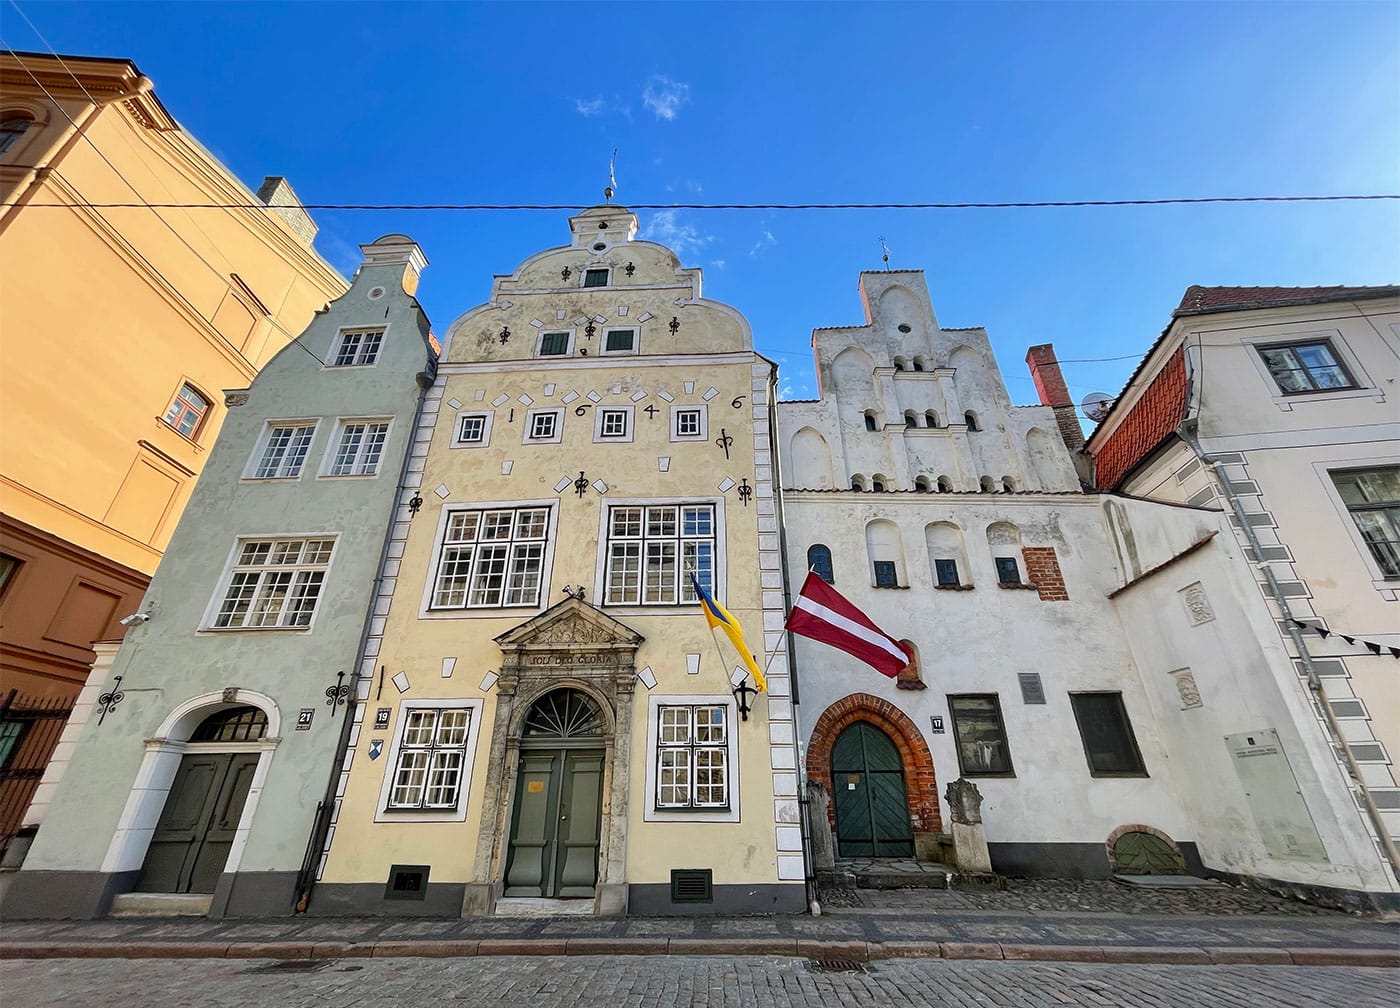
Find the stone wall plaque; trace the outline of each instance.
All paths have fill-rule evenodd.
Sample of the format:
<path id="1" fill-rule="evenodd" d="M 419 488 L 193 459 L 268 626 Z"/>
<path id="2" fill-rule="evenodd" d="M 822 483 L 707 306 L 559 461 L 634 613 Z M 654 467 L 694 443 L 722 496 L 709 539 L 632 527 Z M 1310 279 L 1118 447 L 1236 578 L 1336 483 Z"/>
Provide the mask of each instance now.
<path id="1" fill-rule="evenodd" d="M 1018 679 L 1024 704 L 1036 704 L 1045 705 L 1047 701 L 1042 681 L 1039 673 L 1019 673 Z"/>
<path id="2" fill-rule="evenodd" d="M 1276 732 L 1269 728 L 1225 736 L 1225 742 L 1264 846 L 1273 857 L 1288 860 L 1327 861 L 1326 853 Z"/>

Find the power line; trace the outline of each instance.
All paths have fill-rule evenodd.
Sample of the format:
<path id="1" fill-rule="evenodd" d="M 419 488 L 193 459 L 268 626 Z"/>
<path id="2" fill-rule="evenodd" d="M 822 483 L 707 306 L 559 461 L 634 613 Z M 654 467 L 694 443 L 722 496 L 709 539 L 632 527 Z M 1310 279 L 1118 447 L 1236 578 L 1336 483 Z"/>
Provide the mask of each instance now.
<path id="1" fill-rule="evenodd" d="M 863 203 L 675 203 L 631 204 L 619 210 L 911 210 L 1056 208 L 1317 202 L 1400 200 L 1400 194 L 1343 194 L 1339 195 L 1294 195 L 1190 197 L 1143 199 L 1041 201 Z M 53 208 L 79 206 L 102 209 L 127 208 L 192 209 L 275 209 L 393 211 L 578 211 L 589 209 L 595 204 L 570 204 L 352 203 L 302 203 L 293 205 L 254 203 L 117 203 L 31 203 L 27 206 Z M 0 203 L 5 208 L 16 204 Z"/>

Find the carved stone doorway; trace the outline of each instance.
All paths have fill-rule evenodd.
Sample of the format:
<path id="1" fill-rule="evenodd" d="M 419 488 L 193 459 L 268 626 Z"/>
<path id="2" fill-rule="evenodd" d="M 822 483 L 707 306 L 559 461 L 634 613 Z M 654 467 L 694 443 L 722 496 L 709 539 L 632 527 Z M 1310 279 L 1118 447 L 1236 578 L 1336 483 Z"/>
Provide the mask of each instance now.
<path id="1" fill-rule="evenodd" d="M 617 915 L 626 913 L 625 847 L 637 650 L 644 638 L 636 631 L 578 598 L 570 598 L 496 638 L 503 654 L 501 671 L 495 687 L 498 695 L 489 752 L 483 819 L 471 883 L 467 886 L 463 915 L 492 915 L 503 892 L 523 748 L 528 749 L 526 721 L 538 701 L 552 691 L 565 688 L 579 691 L 597 705 L 603 724 L 597 742 L 602 748 L 601 807 L 599 817 L 595 914 Z"/>

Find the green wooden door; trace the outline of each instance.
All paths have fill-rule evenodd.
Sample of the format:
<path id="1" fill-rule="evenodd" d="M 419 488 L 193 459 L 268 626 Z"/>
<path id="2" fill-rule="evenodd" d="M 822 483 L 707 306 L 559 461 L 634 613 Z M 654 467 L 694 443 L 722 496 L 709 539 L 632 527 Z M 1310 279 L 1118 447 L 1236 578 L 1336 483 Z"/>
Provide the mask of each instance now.
<path id="1" fill-rule="evenodd" d="M 137 883 L 136 891 L 179 893 L 212 893 L 225 864 L 259 758 L 257 754 L 200 753 L 183 756 L 152 839 Z"/>
<path id="2" fill-rule="evenodd" d="M 504 895 L 508 897 L 592 897 L 596 890 L 600 824 L 603 751 L 594 749 L 540 749 L 522 750 L 507 863 Z"/>
<path id="3" fill-rule="evenodd" d="M 913 841 L 902 765 L 897 749 L 887 735 L 869 723 L 856 722 L 843 731 L 833 747 L 831 761 L 838 847 L 839 855 L 846 857 L 913 857 Z"/>

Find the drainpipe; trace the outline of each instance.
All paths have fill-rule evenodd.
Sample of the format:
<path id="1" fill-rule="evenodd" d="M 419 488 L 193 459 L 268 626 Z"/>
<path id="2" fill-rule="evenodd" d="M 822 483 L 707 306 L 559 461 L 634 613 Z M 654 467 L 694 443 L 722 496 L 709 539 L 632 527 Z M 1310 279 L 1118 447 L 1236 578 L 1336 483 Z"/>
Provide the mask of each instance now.
<path id="1" fill-rule="evenodd" d="M 786 632 L 794 741 L 798 778 L 799 826 L 804 866 L 804 884 L 809 912 L 815 917 L 822 915 L 818 896 L 811 839 L 810 806 L 806 791 L 806 778 L 801 741 L 803 737 L 800 727 L 800 692 L 791 632 Z M 787 555 L 786 523 L 784 519 L 777 414 L 777 364 L 770 364 L 769 399 L 771 404 L 768 421 L 770 459 L 779 542 L 785 609 L 791 610 L 791 588 Z"/>
<path id="2" fill-rule="evenodd" d="M 358 699 L 359 667 L 363 660 L 373 619 L 373 609 L 392 538 L 396 512 L 403 494 L 418 428 L 427 393 L 434 381 L 427 370 L 417 375 L 419 391 L 390 516 L 385 528 L 384 537 L 356 654 L 356 666 L 351 678 L 347 709 L 324 795 L 317 808 L 301 869 L 297 879 L 294 912 L 300 915 L 307 911 L 316 882 L 318 863 L 329 833 L 339 779 L 344 767 Z"/>
<path id="3" fill-rule="evenodd" d="M 1212 472 L 1256 558 L 1255 566 L 1263 575 L 1271 597 L 1277 606 L 1289 636 L 1303 665 L 1308 686 L 1327 726 L 1330 746 L 1342 755 L 1346 770 L 1355 786 L 1380 845 L 1382 858 L 1396 879 L 1400 881 L 1400 854 L 1364 780 L 1354 756 L 1346 742 L 1339 722 L 1327 698 L 1323 684 L 1301 632 L 1293 621 L 1291 609 L 1272 569 L 1270 561 L 1265 560 L 1259 540 L 1221 464 L 1206 454 L 1196 438 L 1199 424 L 1199 417 L 1187 417 L 1175 432 L 1203 465 Z M 1190 354 L 1185 353 L 1188 375 L 1187 401 L 1189 405 L 1194 383 Z"/>

